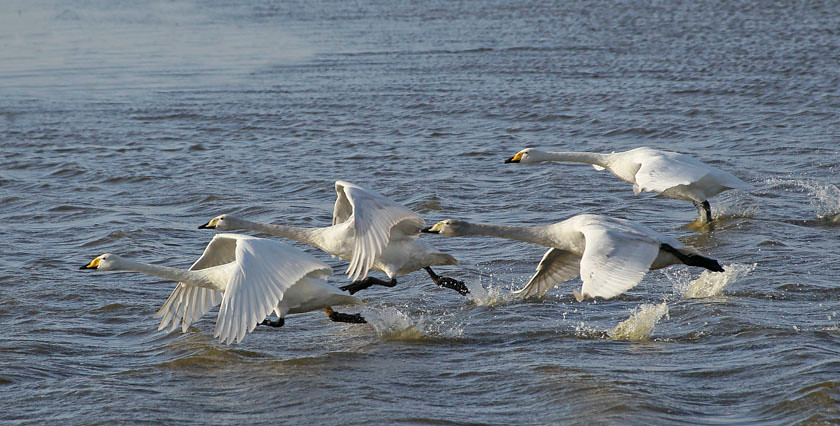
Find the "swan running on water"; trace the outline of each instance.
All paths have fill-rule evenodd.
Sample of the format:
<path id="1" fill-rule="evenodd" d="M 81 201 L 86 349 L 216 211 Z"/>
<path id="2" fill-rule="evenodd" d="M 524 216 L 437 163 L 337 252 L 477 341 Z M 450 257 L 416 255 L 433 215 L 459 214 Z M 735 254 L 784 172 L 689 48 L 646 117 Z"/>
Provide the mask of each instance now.
<path id="1" fill-rule="evenodd" d="M 702 256 L 694 248 L 686 246 L 677 240 L 626 220 L 591 214 L 582 214 L 554 224 L 541 226 L 502 226 L 473 223 L 448 218 L 422 231 L 451 237 L 470 236 L 490 236 L 528 242 L 550 247 L 538 265 L 535 274 L 523 288 L 515 293 L 522 297 L 540 296 L 557 285 L 579 275 L 583 282 L 580 293 L 576 290 L 572 293 L 579 302 L 588 297 L 600 297 L 608 299 L 621 294 L 639 283 L 648 270 L 663 268 L 675 264 L 683 264 L 702 267 L 717 272 L 724 272 L 717 260 Z"/>
<path id="2" fill-rule="evenodd" d="M 586 152 L 547 152 L 531 148 L 522 149 L 504 163 L 514 163 L 531 164 L 550 161 L 578 162 L 592 164 L 596 170 L 608 170 L 623 181 L 633 184 L 634 192 L 637 196 L 641 192 L 655 192 L 669 198 L 693 202 L 698 211 L 697 225 L 709 224 L 712 220 L 711 208 L 708 199 L 724 191 L 731 189 L 749 189 L 753 187 L 731 174 L 712 167 L 685 154 L 640 147 L 628 151 L 609 154 L 602 154 Z"/>
<path id="3" fill-rule="evenodd" d="M 452 256 L 441 252 L 418 240 L 419 233 L 425 226 L 425 221 L 413 211 L 373 191 L 341 180 L 335 182 L 337 197 L 334 207 L 332 227 L 305 228 L 255 222 L 246 220 L 227 214 L 217 216 L 199 229 L 236 230 L 249 230 L 302 242 L 350 262 L 346 272 L 353 282 L 340 288 L 353 294 L 374 284 L 390 287 L 397 285 L 397 276 L 424 268 L 437 286 L 453 289 L 465 296 L 469 291 L 463 282 L 447 277 L 438 276 L 430 267 L 438 265 L 458 265 L 458 261 Z M 389 277 L 389 281 L 367 276 L 369 269 L 383 272 Z"/>
<path id="4" fill-rule="evenodd" d="M 172 332 L 181 323 L 182 332 L 186 331 L 189 325 L 220 303 L 214 334 L 223 343 L 239 342 L 259 324 L 278 327 L 283 325 L 285 315 L 323 309 L 333 321 L 356 323 L 367 322 L 358 314 L 353 315 L 334 312 L 330 306 L 362 304 L 359 299 L 342 293 L 324 281 L 333 272 L 328 265 L 285 243 L 243 235 L 231 234 L 217 234 L 210 242 L 199 259 L 187 270 L 135 262 L 112 254 L 103 254 L 80 268 L 113 271 L 134 271 L 180 282 L 154 317 L 162 319 L 158 330 L 166 329 L 167 333 Z M 270 321 L 265 318 L 273 311 L 278 315 L 278 321 Z"/>

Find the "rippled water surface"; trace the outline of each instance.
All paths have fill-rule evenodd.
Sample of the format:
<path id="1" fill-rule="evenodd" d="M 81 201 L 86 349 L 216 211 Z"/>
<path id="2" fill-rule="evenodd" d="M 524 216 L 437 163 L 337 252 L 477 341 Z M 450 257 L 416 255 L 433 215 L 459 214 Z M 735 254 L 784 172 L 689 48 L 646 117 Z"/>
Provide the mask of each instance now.
<path id="1" fill-rule="evenodd" d="M 840 19 L 836 2 L 731 2 L 459 1 L 397 2 L 281 1 L 208 2 L 14 1 L 0 3 L 0 352 L 0 417 L 9 423 L 151 421 L 174 423 L 437 423 L 541 424 L 546 423 L 840 423 L 840 154 L 840 109 L 838 55 Z M 153 264 L 189 267 L 213 234 L 195 227 L 225 211 L 257 220 L 303 226 L 329 226 L 337 178 L 366 185 L 416 210 L 430 223 L 450 217 L 497 224 L 547 224 L 584 212 L 626 217 L 673 236 L 719 260 L 728 272 L 716 275 L 682 266 L 649 273 L 639 285 L 615 300 L 578 303 L 572 297 L 578 278 L 558 287 L 541 300 L 517 301 L 509 293 L 527 283 L 545 248 L 503 239 L 421 237 L 462 261 L 437 271 L 467 281 L 471 298 L 434 286 L 423 271 L 402 276 L 396 288 L 377 287 L 364 292 L 366 325 L 331 323 L 319 312 L 289 316 L 283 329 L 258 329 L 238 345 L 223 346 L 212 338 L 214 318 L 210 313 L 184 333 L 159 333 L 153 315 L 175 284 L 138 274 L 78 271 L 95 256 L 108 251 Z M 754 185 L 754 191 L 729 191 L 711 199 L 717 226 L 702 231 L 684 227 L 697 214 L 689 203 L 634 193 L 613 175 L 576 164 L 512 165 L 502 161 L 526 146 L 606 152 L 648 146 L 687 152 Z M 298 244 L 336 269 L 332 283 L 345 284 L 345 262 Z"/>

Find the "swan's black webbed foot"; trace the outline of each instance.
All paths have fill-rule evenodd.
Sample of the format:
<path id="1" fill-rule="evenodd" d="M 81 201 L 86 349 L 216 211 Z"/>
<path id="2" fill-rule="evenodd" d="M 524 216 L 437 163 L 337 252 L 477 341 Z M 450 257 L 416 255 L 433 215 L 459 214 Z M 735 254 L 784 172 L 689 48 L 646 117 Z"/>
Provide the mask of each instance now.
<path id="1" fill-rule="evenodd" d="M 330 319 L 335 322 L 354 323 L 368 323 L 359 313 L 353 314 L 348 314 L 344 313 L 336 312 L 330 308 L 324 308 L 324 310 Z"/>
<path id="2" fill-rule="evenodd" d="M 683 253 L 666 243 L 661 243 L 659 248 L 672 254 L 680 260 L 685 265 L 702 267 L 715 272 L 724 272 L 724 269 L 717 260 L 696 254 L 687 253 Z"/>
<path id="3" fill-rule="evenodd" d="M 275 321 L 269 320 L 270 319 L 265 319 L 260 323 L 257 325 L 264 325 L 274 327 L 281 327 L 283 326 L 285 322 L 284 318 L 279 318 Z"/>
<path id="4" fill-rule="evenodd" d="M 397 280 L 394 278 L 389 281 L 385 281 L 374 277 L 367 277 L 364 279 L 355 281 L 347 285 L 339 287 L 342 291 L 348 291 L 352 295 L 359 291 L 367 288 L 373 285 L 381 285 L 387 287 L 393 287 L 397 284 Z"/>
<path id="5" fill-rule="evenodd" d="M 452 289 L 458 292 L 462 295 L 465 296 L 470 293 L 464 282 L 448 277 L 442 277 L 438 275 L 429 267 L 423 268 L 428 272 L 430 276 L 433 280 L 435 284 L 441 287 L 446 288 Z"/>
<path id="6" fill-rule="evenodd" d="M 707 224 L 712 222 L 712 216 L 710 204 L 707 199 L 702 202 L 693 202 L 698 211 L 698 217 L 695 222 L 698 224 Z"/>
<path id="7" fill-rule="evenodd" d="M 469 289 L 468 289 L 463 281 L 456 280 L 452 278 L 448 277 L 441 277 L 439 281 L 436 282 L 436 284 L 442 287 L 452 289 L 458 292 L 462 295 L 465 296 L 470 293 Z"/>

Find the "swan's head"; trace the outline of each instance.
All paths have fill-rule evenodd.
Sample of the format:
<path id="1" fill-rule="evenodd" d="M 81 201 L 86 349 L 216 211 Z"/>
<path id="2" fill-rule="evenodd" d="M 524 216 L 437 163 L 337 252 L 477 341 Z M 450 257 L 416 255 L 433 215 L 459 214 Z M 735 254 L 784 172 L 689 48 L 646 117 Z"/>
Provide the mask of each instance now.
<path id="1" fill-rule="evenodd" d="M 438 234 L 449 237 L 455 237 L 467 235 L 468 222 L 452 219 L 449 219 L 438 222 L 430 227 L 424 228 L 421 232 Z"/>
<path id="2" fill-rule="evenodd" d="M 80 269 L 112 270 L 118 269 L 118 264 L 121 258 L 119 256 L 107 253 L 94 258 L 91 262 L 86 265 L 81 267 Z"/>
<path id="3" fill-rule="evenodd" d="M 535 163 L 543 161 L 543 156 L 544 152 L 533 148 L 527 148 L 520 151 L 510 158 L 505 160 L 505 163 L 520 163 L 524 164 Z"/>
<path id="4" fill-rule="evenodd" d="M 239 229 L 237 225 L 240 219 L 227 214 L 222 214 L 212 219 L 207 223 L 198 227 L 198 229 L 213 229 L 222 231 L 226 231 Z"/>

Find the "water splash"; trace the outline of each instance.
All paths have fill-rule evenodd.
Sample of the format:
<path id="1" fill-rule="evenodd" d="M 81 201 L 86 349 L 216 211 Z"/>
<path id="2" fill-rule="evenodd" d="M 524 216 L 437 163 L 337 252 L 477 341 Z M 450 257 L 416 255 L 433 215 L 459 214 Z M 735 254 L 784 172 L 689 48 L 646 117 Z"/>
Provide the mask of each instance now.
<path id="1" fill-rule="evenodd" d="M 776 178 L 766 180 L 767 184 L 775 186 L 786 186 L 798 189 L 803 190 L 811 197 L 810 202 L 815 212 L 817 219 L 823 222 L 834 224 L 840 224 L 840 188 L 833 184 L 825 184 L 811 180 L 782 179 Z"/>
<path id="2" fill-rule="evenodd" d="M 637 308 L 629 318 L 621 322 L 614 328 L 606 333 L 611 339 L 618 340 L 641 341 L 648 340 L 655 326 L 661 318 L 668 315 L 669 311 L 668 305 L 664 302 L 658 305 L 648 304 L 644 304 Z"/>
<path id="3" fill-rule="evenodd" d="M 575 333 L 578 337 L 600 339 L 604 338 L 604 332 L 594 327 L 589 326 L 581 320 L 575 327 Z M 565 318 L 565 312 L 564 314 L 564 320 Z"/>
<path id="4" fill-rule="evenodd" d="M 416 327 L 417 323 L 411 319 L 408 315 L 393 307 L 383 307 L 373 310 L 366 310 L 363 316 L 374 329 L 379 337 L 384 339 L 403 340 L 415 340 L 423 338 L 423 334 L 421 330 Z"/>
<path id="5" fill-rule="evenodd" d="M 811 203 L 815 210 L 819 220 L 835 224 L 840 224 L 840 188 L 832 184 L 822 184 L 811 181 L 805 182 L 799 184 L 808 191 L 808 193 L 812 198 Z"/>
<path id="6" fill-rule="evenodd" d="M 428 320 L 424 315 L 414 318 L 394 307 L 378 307 L 376 308 L 366 309 L 363 315 L 369 324 L 373 327 L 380 339 L 387 340 L 424 340 L 437 337 L 459 337 L 463 332 L 463 327 L 450 321 L 452 315 L 437 315 Z"/>
<path id="7" fill-rule="evenodd" d="M 467 297 L 470 301 L 477 306 L 498 306 L 512 303 L 521 300 L 521 299 L 512 292 L 505 289 L 500 286 L 489 284 L 487 288 L 480 284 L 468 285 L 470 292 Z"/>
<path id="8" fill-rule="evenodd" d="M 717 198 L 713 207 L 713 219 L 719 221 L 741 218 L 752 218 L 756 217 L 757 207 L 749 197 L 745 196 L 739 196 L 737 192 L 730 192 L 723 196 Z"/>
<path id="9" fill-rule="evenodd" d="M 724 265 L 725 272 L 719 273 L 704 270 L 697 279 L 691 280 L 691 272 L 683 269 L 678 269 L 664 270 L 663 272 L 669 280 L 673 283 L 676 293 L 685 298 L 706 298 L 720 296 L 724 289 L 731 283 L 736 281 L 740 276 L 750 274 L 756 267 L 757 263 L 751 264 L 734 264 Z"/>

